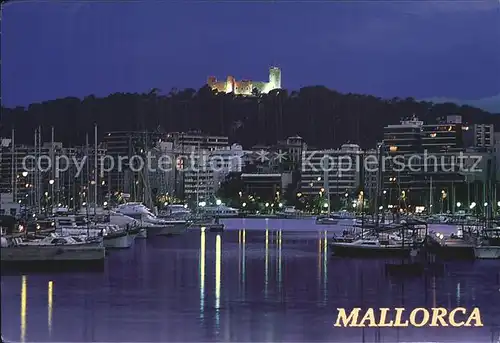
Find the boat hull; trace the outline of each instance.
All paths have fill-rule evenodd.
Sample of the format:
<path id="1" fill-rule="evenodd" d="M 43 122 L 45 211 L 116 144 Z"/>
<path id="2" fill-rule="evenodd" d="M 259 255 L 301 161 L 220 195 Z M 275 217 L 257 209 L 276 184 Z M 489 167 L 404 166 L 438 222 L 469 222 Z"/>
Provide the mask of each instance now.
<path id="1" fill-rule="evenodd" d="M 482 247 L 478 247 L 474 248 L 474 252 L 477 259 L 500 259 L 500 246 L 484 246 Z"/>
<path id="2" fill-rule="evenodd" d="M 31 270 L 35 271 L 50 270 L 59 268 L 63 270 L 103 268 L 105 259 L 105 248 L 96 246 L 75 247 L 37 246 L 24 246 L 20 247 L 0 248 L 2 272 L 5 270 Z"/>
<path id="3" fill-rule="evenodd" d="M 316 222 L 317 225 L 337 225 L 339 221 L 340 220 L 332 219 L 317 219 Z"/>
<path id="4" fill-rule="evenodd" d="M 111 249 L 122 249 L 129 248 L 133 245 L 135 237 L 135 234 L 130 234 L 125 232 L 109 237 L 105 237 L 103 241 L 105 247 Z"/>
<path id="5" fill-rule="evenodd" d="M 136 238 L 140 239 L 144 239 L 147 238 L 147 233 L 146 229 L 140 229 L 136 236 Z"/>
<path id="6" fill-rule="evenodd" d="M 166 236 L 179 235 L 187 231 L 187 225 L 185 224 L 173 224 L 171 225 L 162 225 L 147 227 L 146 230 L 147 234 L 147 238 L 149 238 L 157 236 Z"/>
<path id="7" fill-rule="evenodd" d="M 461 245 L 457 244 L 450 245 L 442 244 L 434 239 L 429 239 L 427 246 L 428 253 L 429 252 L 440 258 L 444 260 L 470 260 L 476 258 L 475 251 L 474 247 L 472 245 L 464 244 Z"/>
<path id="8" fill-rule="evenodd" d="M 412 249 L 409 247 L 395 246 L 397 247 L 387 246 L 357 246 L 347 243 L 331 243 L 330 246 L 332 250 L 332 254 L 335 256 L 350 257 L 394 257 L 409 256 Z"/>
<path id="9" fill-rule="evenodd" d="M 223 232 L 224 230 L 224 224 L 211 224 L 205 227 L 211 232 Z"/>

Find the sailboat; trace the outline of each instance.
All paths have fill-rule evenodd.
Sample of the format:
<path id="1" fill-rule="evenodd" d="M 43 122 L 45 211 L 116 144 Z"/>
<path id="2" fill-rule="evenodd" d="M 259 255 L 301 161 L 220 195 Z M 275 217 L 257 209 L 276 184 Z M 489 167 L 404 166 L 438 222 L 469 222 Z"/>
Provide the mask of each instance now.
<path id="1" fill-rule="evenodd" d="M 330 245 L 333 255 L 338 256 L 351 256 L 355 257 L 370 256 L 401 256 L 406 257 L 414 254 L 415 249 L 419 247 L 423 241 L 419 234 L 420 241 L 417 240 L 415 229 L 411 224 L 405 223 L 400 225 L 380 226 L 379 217 L 378 199 L 380 195 L 380 186 L 382 179 L 382 170 L 379 156 L 379 168 L 377 187 L 375 199 L 375 214 L 374 223 L 369 223 L 365 225 L 364 211 L 363 211 L 361 227 L 354 227 L 352 232 L 344 231 L 342 237 L 334 236 Z M 379 154 L 380 156 L 382 150 L 383 144 L 379 148 Z M 414 231 L 410 235 L 406 234 L 410 231 Z"/>

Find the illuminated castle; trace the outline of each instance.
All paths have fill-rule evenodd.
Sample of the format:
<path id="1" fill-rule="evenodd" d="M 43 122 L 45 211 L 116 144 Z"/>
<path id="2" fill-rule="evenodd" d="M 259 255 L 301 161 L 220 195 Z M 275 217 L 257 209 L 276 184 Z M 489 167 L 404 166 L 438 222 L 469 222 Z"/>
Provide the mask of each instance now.
<path id="1" fill-rule="evenodd" d="M 253 90 L 256 89 L 260 93 L 267 93 L 272 90 L 281 88 L 281 70 L 276 67 L 271 67 L 269 71 L 269 81 L 265 82 L 246 80 L 236 81 L 233 76 L 228 76 L 226 81 L 219 81 L 214 77 L 209 77 L 207 83 L 209 87 L 220 92 L 231 93 L 238 95 L 252 95 Z"/>

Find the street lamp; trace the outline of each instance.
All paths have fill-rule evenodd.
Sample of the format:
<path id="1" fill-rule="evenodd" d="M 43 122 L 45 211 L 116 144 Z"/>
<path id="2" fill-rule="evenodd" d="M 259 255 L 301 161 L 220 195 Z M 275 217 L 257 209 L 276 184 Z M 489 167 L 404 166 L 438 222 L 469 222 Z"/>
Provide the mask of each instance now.
<path id="1" fill-rule="evenodd" d="M 221 200 L 219 199 L 216 200 L 216 205 L 219 206 L 222 204 Z"/>
<path id="2" fill-rule="evenodd" d="M 29 172 L 25 171 L 23 173 L 22 171 L 22 176 L 25 177 L 29 174 L 27 173 Z"/>
<path id="3" fill-rule="evenodd" d="M 49 180 L 49 185 L 51 186 L 50 193 L 51 191 L 50 195 L 51 199 L 51 212 L 53 212 L 54 204 L 54 180 L 52 179 Z"/>
<path id="4" fill-rule="evenodd" d="M 461 203 L 459 202 L 456 203 L 457 208 L 460 208 L 461 207 Z"/>

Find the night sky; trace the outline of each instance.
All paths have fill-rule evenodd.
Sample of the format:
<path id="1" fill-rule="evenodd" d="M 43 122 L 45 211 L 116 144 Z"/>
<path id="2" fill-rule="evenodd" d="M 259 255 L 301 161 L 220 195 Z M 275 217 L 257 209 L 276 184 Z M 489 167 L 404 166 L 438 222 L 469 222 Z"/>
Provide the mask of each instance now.
<path id="1" fill-rule="evenodd" d="M 500 93 L 500 4 L 498 0 L 461 2 L 449 1 L 368 2 L 244 1 L 162 1 L 120 2 L 13 2 L 5 5 L 2 21 L 2 99 L 6 106 L 22 105 L 66 96 L 105 95 L 115 92 L 145 92 L 156 87 L 167 93 L 172 88 L 201 88 L 210 74 L 222 79 L 229 74 L 239 79 L 267 80 L 267 69 L 271 64 L 282 68 L 282 86 L 291 90 L 310 85 L 322 85 L 344 92 L 369 93 L 380 97 L 412 96 L 418 99 L 436 97 L 467 99 L 487 98 Z"/>

